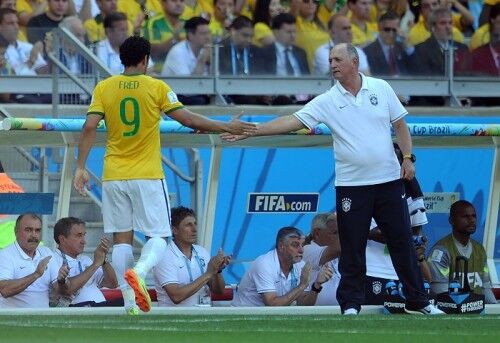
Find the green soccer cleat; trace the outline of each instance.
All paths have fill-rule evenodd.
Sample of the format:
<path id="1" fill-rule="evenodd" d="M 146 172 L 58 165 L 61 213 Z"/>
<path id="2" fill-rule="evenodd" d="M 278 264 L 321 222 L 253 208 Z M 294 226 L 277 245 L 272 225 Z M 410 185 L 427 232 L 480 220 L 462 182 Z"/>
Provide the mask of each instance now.
<path id="1" fill-rule="evenodd" d="M 143 279 L 139 277 L 133 269 L 128 269 L 125 274 L 125 279 L 132 289 L 134 290 L 136 303 L 140 310 L 144 312 L 149 312 L 151 308 L 151 300 L 147 288 Z"/>
<path id="2" fill-rule="evenodd" d="M 132 316 L 133 316 L 139 315 L 139 308 L 135 306 L 132 307 L 127 309 L 126 310 L 126 314 Z"/>

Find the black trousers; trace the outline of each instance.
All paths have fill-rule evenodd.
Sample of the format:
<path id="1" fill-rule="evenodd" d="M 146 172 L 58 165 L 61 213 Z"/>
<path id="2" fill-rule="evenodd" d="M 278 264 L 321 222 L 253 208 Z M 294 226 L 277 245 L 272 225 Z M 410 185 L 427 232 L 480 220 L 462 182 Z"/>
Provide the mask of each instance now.
<path id="1" fill-rule="evenodd" d="M 386 183 L 366 186 L 342 186 L 336 187 L 336 200 L 337 214 L 341 251 L 339 266 L 341 278 L 337 293 L 337 299 L 343 311 L 349 308 L 359 309 L 365 300 L 364 285 L 366 270 L 366 246 L 372 216 L 382 231 L 386 239 L 389 252 L 396 272 L 406 291 L 406 305 L 408 309 L 415 310 L 427 306 L 429 303 L 423 287 L 423 278 L 417 260 L 411 237 L 410 222 L 402 179 Z"/>

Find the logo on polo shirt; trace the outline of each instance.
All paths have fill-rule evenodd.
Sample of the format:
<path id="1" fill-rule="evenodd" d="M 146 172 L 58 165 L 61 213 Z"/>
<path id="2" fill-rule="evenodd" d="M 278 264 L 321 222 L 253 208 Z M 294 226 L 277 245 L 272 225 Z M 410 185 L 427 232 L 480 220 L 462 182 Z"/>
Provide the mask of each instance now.
<path id="1" fill-rule="evenodd" d="M 350 198 L 343 198 L 341 203 L 342 205 L 342 209 L 344 212 L 348 212 L 350 210 L 352 201 Z"/>
<path id="2" fill-rule="evenodd" d="M 319 193 L 249 193 L 247 212 L 250 213 L 312 213 L 317 212 L 319 197 Z"/>
<path id="3" fill-rule="evenodd" d="M 378 105 L 378 99 L 376 95 L 375 94 L 371 94 L 373 95 L 370 95 L 370 100 L 371 104 L 375 106 Z"/>

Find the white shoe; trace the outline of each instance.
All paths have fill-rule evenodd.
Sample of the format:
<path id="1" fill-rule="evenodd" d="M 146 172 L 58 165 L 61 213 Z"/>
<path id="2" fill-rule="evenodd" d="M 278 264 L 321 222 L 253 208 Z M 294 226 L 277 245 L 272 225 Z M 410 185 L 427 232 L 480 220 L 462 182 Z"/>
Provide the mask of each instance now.
<path id="1" fill-rule="evenodd" d="M 349 308 L 344 311 L 343 315 L 358 315 L 358 310 L 357 310 L 354 308 Z"/>
<path id="2" fill-rule="evenodd" d="M 429 305 L 425 307 L 418 310 L 408 310 L 405 306 L 405 312 L 409 314 L 413 314 L 432 315 L 443 315 L 446 313 L 442 311 L 435 306 L 431 304 L 429 304 Z"/>

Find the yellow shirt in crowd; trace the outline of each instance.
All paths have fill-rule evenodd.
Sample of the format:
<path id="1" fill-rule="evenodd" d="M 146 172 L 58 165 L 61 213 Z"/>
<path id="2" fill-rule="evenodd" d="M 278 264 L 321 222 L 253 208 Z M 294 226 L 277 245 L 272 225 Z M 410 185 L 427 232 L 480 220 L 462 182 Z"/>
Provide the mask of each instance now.
<path id="1" fill-rule="evenodd" d="M 423 42 L 429 38 L 431 34 L 425 25 L 423 17 L 420 17 L 419 21 L 410 29 L 408 36 L 408 42 L 412 45 L 416 45 Z M 464 44 L 464 36 L 454 25 L 452 29 L 453 33 L 453 40 Z"/>
<path id="2" fill-rule="evenodd" d="M 490 24 L 488 23 L 481 26 L 476 30 L 471 38 L 470 43 L 470 50 L 473 50 L 481 46 L 489 43 L 490 41 Z"/>
<path id="3" fill-rule="evenodd" d="M 328 42 L 330 38 L 327 32 L 322 29 L 315 22 L 309 21 L 305 21 L 302 17 L 298 16 L 296 24 L 297 28 L 296 45 L 300 47 L 306 51 L 306 53 L 310 70 L 313 70 L 313 68 L 315 53 L 318 47 Z"/>
<path id="4" fill-rule="evenodd" d="M 177 96 L 165 82 L 146 75 L 116 75 L 99 82 L 94 90 L 88 114 L 97 114 L 104 117 L 108 133 L 104 162 L 103 181 L 139 179 L 159 179 L 164 177 L 161 161 L 160 135 L 159 128 L 162 112 L 169 113 L 184 106 L 178 101 Z"/>

